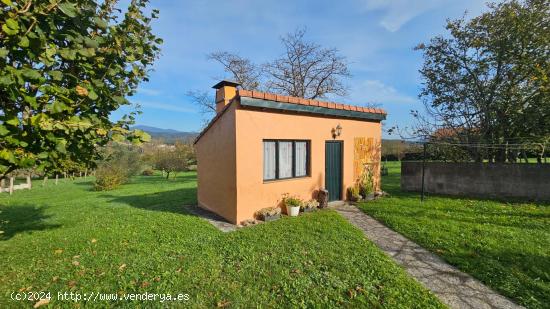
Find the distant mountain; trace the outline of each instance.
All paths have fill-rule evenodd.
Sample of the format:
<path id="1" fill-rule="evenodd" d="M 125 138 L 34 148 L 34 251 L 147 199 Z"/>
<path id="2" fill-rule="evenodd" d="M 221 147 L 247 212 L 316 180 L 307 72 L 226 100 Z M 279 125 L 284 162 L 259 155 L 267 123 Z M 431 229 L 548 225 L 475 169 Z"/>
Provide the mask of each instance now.
<path id="1" fill-rule="evenodd" d="M 143 125 L 137 125 L 132 128 L 152 133 L 186 133 L 188 132 L 183 132 L 171 129 L 166 129 L 149 126 Z"/>
<path id="2" fill-rule="evenodd" d="M 154 139 L 162 139 L 166 144 L 171 144 L 178 140 L 193 140 L 199 134 L 196 132 L 184 132 L 171 129 L 166 129 L 149 126 L 143 125 L 137 125 L 131 128 L 138 129 L 147 132 Z"/>

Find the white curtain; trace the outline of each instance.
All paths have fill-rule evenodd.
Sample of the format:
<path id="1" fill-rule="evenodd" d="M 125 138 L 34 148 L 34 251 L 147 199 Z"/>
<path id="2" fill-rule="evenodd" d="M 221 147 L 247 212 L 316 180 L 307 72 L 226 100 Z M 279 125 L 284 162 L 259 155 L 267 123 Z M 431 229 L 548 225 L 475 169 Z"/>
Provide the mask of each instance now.
<path id="1" fill-rule="evenodd" d="M 292 142 L 285 142 L 281 141 L 279 144 L 279 178 L 287 178 L 292 177 Z"/>
<path id="2" fill-rule="evenodd" d="M 268 180 L 275 179 L 276 161 L 276 152 L 275 142 L 265 142 L 263 143 L 264 153 L 264 157 L 263 174 L 264 180 Z"/>
<path id="3" fill-rule="evenodd" d="M 307 175 L 307 143 L 305 142 L 296 142 L 295 145 L 295 169 L 296 177 L 305 176 Z"/>

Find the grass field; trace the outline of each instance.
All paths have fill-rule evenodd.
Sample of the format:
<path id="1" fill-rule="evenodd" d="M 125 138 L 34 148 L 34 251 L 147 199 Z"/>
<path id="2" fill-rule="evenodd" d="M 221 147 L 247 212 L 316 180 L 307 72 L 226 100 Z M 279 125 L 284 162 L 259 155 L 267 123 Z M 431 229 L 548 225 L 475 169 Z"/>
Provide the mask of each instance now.
<path id="1" fill-rule="evenodd" d="M 1 228 L 5 232 L 0 241 L 0 308 L 12 308 L 24 303 L 10 300 L 11 292 L 51 292 L 51 307 L 106 307 L 106 303 L 87 301 L 57 301 L 57 292 L 99 293 L 188 293 L 188 302 L 175 302 L 167 305 L 181 307 L 211 307 L 228 305 L 232 307 L 384 307 L 419 308 L 442 307 L 438 300 L 397 266 L 355 228 L 333 211 L 326 210 L 243 229 L 224 235 L 208 223 L 185 212 L 183 205 L 196 203 L 196 174 L 188 173 L 173 181 L 168 181 L 157 176 L 133 178 L 131 183 L 111 192 L 93 192 L 90 180 L 62 181 L 57 187 L 51 182 L 44 188 L 37 182 L 32 190 L 17 191 L 10 197 L 6 194 L 0 195 L 0 218 L 10 221 Z M 119 307 L 158 306 L 158 302 L 121 301 L 113 304 Z"/>
<path id="2" fill-rule="evenodd" d="M 550 308 L 550 205 L 543 204 L 509 202 L 438 196 L 428 196 L 424 203 L 420 202 L 418 193 L 406 193 L 400 191 L 400 164 L 396 162 L 389 164 L 389 175 L 383 178 L 383 189 L 389 193 L 391 197 L 360 205 L 363 210 L 388 226 L 435 253 L 462 270 L 472 275 L 501 293 L 530 308 Z"/>

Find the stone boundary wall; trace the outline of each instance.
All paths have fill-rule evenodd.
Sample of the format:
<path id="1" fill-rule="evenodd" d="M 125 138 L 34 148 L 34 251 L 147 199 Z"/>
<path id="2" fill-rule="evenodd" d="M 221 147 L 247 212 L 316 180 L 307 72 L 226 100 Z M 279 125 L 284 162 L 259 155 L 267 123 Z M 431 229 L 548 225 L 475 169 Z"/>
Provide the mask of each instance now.
<path id="1" fill-rule="evenodd" d="M 425 169 L 425 192 L 439 194 L 496 198 L 504 198 L 508 197 L 550 201 L 550 164 L 515 164 L 493 163 L 458 163 L 426 162 Z M 401 189 L 405 191 L 421 191 L 422 179 L 422 162 L 401 162 Z"/>

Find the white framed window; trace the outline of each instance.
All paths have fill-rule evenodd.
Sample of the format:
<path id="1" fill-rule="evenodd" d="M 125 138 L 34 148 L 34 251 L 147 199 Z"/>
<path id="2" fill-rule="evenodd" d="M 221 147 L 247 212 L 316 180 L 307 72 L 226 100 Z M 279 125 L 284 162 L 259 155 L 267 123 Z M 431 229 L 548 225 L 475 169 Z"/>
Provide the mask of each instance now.
<path id="1" fill-rule="evenodd" d="M 264 163 L 263 170 L 263 176 L 264 180 L 271 180 L 276 179 L 276 142 L 272 141 L 263 143 Z"/>
<path id="2" fill-rule="evenodd" d="M 271 180 L 304 177 L 309 176 L 310 146 L 309 148 L 310 142 L 306 140 L 263 140 L 263 177 L 264 181 Z"/>

